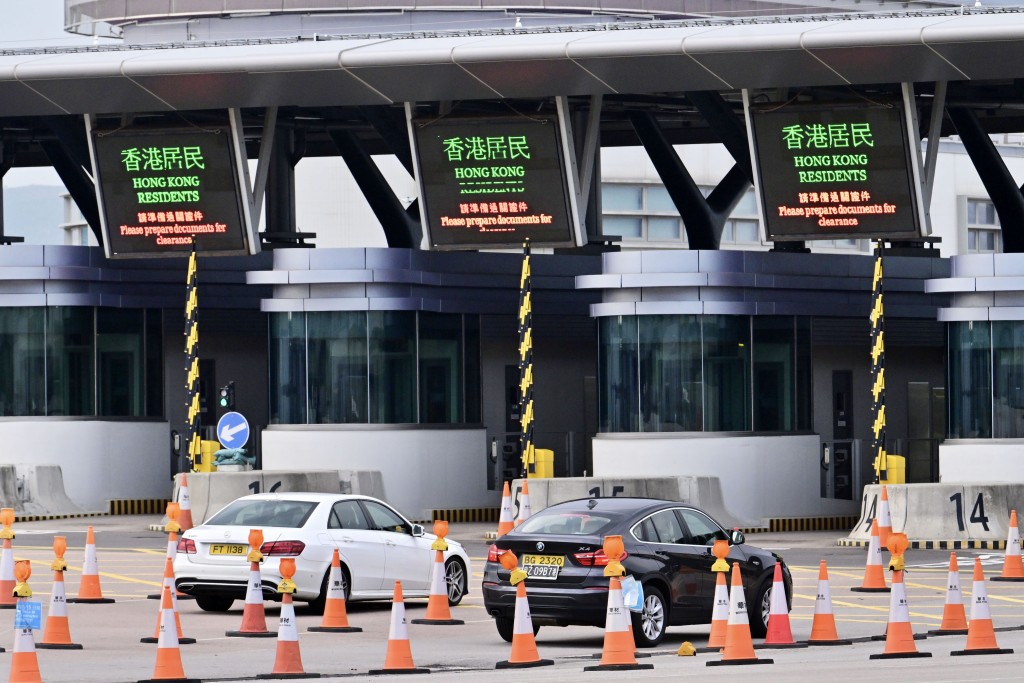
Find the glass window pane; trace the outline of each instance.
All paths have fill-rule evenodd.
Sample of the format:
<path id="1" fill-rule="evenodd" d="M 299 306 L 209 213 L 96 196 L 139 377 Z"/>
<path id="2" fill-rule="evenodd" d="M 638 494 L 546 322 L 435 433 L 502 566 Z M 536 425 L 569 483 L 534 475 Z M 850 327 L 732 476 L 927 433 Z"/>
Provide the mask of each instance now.
<path id="1" fill-rule="evenodd" d="M 794 326 L 792 317 L 753 316 L 754 408 L 754 431 L 792 431 L 794 423 Z"/>
<path id="2" fill-rule="evenodd" d="M 6 416 L 45 415 L 43 377 L 44 379 L 44 308 L 0 308 L 0 415 Z"/>
<path id="3" fill-rule="evenodd" d="M 363 500 L 362 502 L 369 514 L 372 527 L 377 530 L 401 533 L 407 530 L 407 523 L 400 515 L 391 509 L 379 503 L 371 501 Z"/>
<path id="4" fill-rule="evenodd" d="M 755 194 L 752 190 L 748 190 L 741 199 L 731 214 L 732 217 L 737 217 L 746 218 L 753 217 L 758 215 Z"/>
<path id="5" fill-rule="evenodd" d="M 641 211 L 643 207 L 642 202 L 642 187 L 637 185 L 602 184 L 601 200 L 603 209 L 607 211 Z"/>
<path id="6" fill-rule="evenodd" d="M 734 241 L 733 220 L 727 220 L 724 225 L 721 236 L 721 243 L 731 243 Z"/>
<path id="7" fill-rule="evenodd" d="M 968 200 L 967 205 L 967 221 L 968 225 L 977 223 L 977 201 L 973 200 Z"/>
<path id="8" fill-rule="evenodd" d="M 659 512 L 653 515 L 651 519 L 658 536 L 659 542 L 665 544 L 681 544 L 686 542 L 686 537 L 673 509 Z"/>
<path id="9" fill-rule="evenodd" d="M 663 432 L 670 431 L 700 431 L 702 427 L 701 404 L 701 333 L 699 319 L 693 315 L 656 315 L 652 316 L 639 316 L 640 391 L 641 429 L 645 431 Z"/>
<path id="10" fill-rule="evenodd" d="M 476 424 L 481 423 L 481 363 L 480 320 L 478 315 L 464 315 L 464 326 L 465 351 L 464 355 L 465 373 L 465 423 Z"/>
<path id="11" fill-rule="evenodd" d="M 366 312 L 326 312 L 308 313 L 308 361 L 309 375 L 317 380 L 309 382 L 309 421 L 313 424 L 338 423 L 368 423 L 368 385 Z"/>
<path id="12" fill-rule="evenodd" d="M 995 250 L 996 236 L 994 232 L 990 231 L 985 231 L 981 233 L 982 239 L 982 250 L 989 252 L 994 252 Z"/>
<path id="13" fill-rule="evenodd" d="M 678 211 L 668 192 L 667 188 L 661 185 L 655 185 L 646 187 L 646 197 L 647 201 L 646 208 L 649 213 L 670 213 L 674 215 L 678 215 Z"/>
<path id="14" fill-rule="evenodd" d="M 47 310 L 48 331 L 47 340 L 47 415 L 67 415 L 94 416 L 94 308 L 53 307 Z M 25 309 L 10 309 L 16 311 Z"/>
<path id="15" fill-rule="evenodd" d="M 275 424 L 306 424 L 306 358 L 305 313 L 271 313 L 269 317 L 270 330 L 269 367 L 270 396 L 270 423 Z"/>
<path id="16" fill-rule="evenodd" d="M 96 313 L 97 333 L 96 337 L 98 370 L 97 377 L 98 409 L 97 414 L 101 416 L 141 416 L 143 412 L 143 310 L 97 308 Z"/>
<path id="17" fill-rule="evenodd" d="M 425 312 L 420 312 L 419 317 L 419 359 L 420 423 L 444 423 L 449 424 L 462 422 L 462 321 L 459 315 Z"/>
<path id="18" fill-rule="evenodd" d="M 948 398 L 950 426 L 950 438 L 992 438 L 992 390 L 990 332 L 989 322 L 974 322 L 958 322 L 949 324 L 949 393 Z"/>
<path id="19" fill-rule="evenodd" d="M 992 366 L 994 371 L 993 382 L 993 438 L 1020 438 L 1024 433 L 1024 324 L 1015 321 L 991 322 L 993 347 Z"/>
<path id="20" fill-rule="evenodd" d="M 755 243 L 759 243 L 759 226 L 757 221 L 741 220 L 735 220 L 733 223 L 735 240 L 738 242 Z"/>
<path id="21" fill-rule="evenodd" d="M 683 520 L 689 535 L 686 543 L 693 545 L 710 546 L 717 540 L 728 540 L 728 534 L 706 515 L 694 510 L 680 509 L 678 511 Z"/>
<path id="22" fill-rule="evenodd" d="M 145 387 L 146 417 L 159 417 L 163 415 L 163 369 L 162 340 L 163 336 L 162 309 L 147 309 L 145 313 L 146 378 Z"/>
<path id="23" fill-rule="evenodd" d="M 751 429 L 750 364 L 750 318 L 745 316 L 706 315 L 702 317 L 704 346 L 704 410 L 706 431 L 747 431 Z"/>
<path id="24" fill-rule="evenodd" d="M 811 319 L 806 317 L 796 317 L 796 396 L 797 430 L 812 430 L 813 383 L 811 357 Z"/>
<path id="25" fill-rule="evenodd" d="M 606 215 L 602 217 L 602 229 L 604 235 L 617 235 L 629 239 L 640 239 L 642 236 L 642 219 L 638 217 L 610 216 Z"/>
<path id="26" fill-rule="evenodd" d="M 968 244 L 968 249 L 973 252 L 977 250 L 977 238 L 978 230 L 968 230 L 968 236 L 967 234 Z"/>
<path id="27" fill-rule="evenodd" d="M 370 348 L 370 422 L 377 424 L 404 424 L 417 422 L 416 319 L 414 312 L 400 311 L 378 311 L 368 313 Z"/>
<path id="28" fill-rule="evenodd" d="M 599 412 L 600 432 L 638 432 L 639 404 L 639 392 L 637 358 L 637 316 L 613 316 L 599 318 Z"/>
<path id="29" fill-rule="evenodd" d="M 647 219 L 648 221 L 648 240 L 654 241 L 659 240 L 667 240 L 676 241 L 680 238 L 681 222 L 678 218 L 665 218 L 651 217 Z"/>

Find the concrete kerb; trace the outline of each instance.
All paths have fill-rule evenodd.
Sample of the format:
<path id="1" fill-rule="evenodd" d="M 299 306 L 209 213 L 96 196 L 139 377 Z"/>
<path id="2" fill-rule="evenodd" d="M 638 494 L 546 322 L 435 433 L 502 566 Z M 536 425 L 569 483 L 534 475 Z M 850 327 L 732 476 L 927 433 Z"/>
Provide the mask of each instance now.
<path id="1" fill-rule="evenodd" d="M 913 548 L 938 549 L 997 549 L 1005 547 L 1010 511 L 1024 501 L 1024 484 L 990 483 L 962 484 L 956 483 L 886 485 L 893 531 L 905 533 Z M 839 539 L 838 545 L 862 547 L 867 546 L 870 540 L 870 522 L 876 515 L 882 487 L 877 484 L 864 487 L 860 520 L 847 538 Z"/>

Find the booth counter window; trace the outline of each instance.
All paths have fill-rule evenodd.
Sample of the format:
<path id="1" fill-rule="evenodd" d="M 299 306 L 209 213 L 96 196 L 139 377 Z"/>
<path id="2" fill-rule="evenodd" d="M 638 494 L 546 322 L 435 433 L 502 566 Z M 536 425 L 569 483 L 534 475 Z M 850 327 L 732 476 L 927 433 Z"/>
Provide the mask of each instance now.
<path id="1" fill-rule="evenodd" d="M 809 320 L 782 316 L 651 315 L 647 316 L 612 316 L 599 319 L 599 396 L 600 432 L 796 431 L 810 429 L 810 385 Z"/>
<path id="2" fill-rule="evenodd" d="M 480 357 L 479 324 L 475 316 L 409 311 L 343 311 L 304 313 L 277 313 L 270 315 L 270 399 L 272 424 L 449 424 L 480 422 Z"/>
<path id="3" fill-rule="evenodd" d="M 1024 438 L 1024 322 L 1012 321 L 967 321 L 949 323 L 949 434 L 951 438 Z"/>

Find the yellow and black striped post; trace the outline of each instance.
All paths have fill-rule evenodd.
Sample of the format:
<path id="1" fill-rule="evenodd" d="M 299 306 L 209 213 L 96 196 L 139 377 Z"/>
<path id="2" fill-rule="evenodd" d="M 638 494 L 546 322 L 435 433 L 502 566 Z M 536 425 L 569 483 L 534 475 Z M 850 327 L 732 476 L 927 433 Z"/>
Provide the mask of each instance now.
<path id="1" fill-rule="evenodd" d="M 885 394 L 884 314 L 883 301 L 883 289 L 882 242 L 876 244 L 876 255 L 872 285 L 872 305 L 870 317 L 871 325 L 871 355 L 872 409 L 873 418 L 872 429 L 872 452 L 875 456 L 874 467 L 876 474 L 876 481 L 884 481 L 887 477 L 887 459 L 885 439 L 886 435 Z"/>
<path id="2" fill-rule="evenodd" d="M 532 343 L 531 282 L 530 257 L 530 248 L 528 240 L 524 247 L 520 286 L 518 321 L 520 388 L 518 403 L 521 429 L 520 438 L 524 477 L 535 472 L 536 465 L 534 456 L 533 433 L 533 376 Z"/>
<path id="3" fill-rule="evenodd" d="M 187 426 L 186 439 L 188 450 L 188 466 L 193 472 L 198 470 L 201 449 L 200 436 L 200 405 L 199 386 L 197 282 L 197 257 L 194 247 L 189 258 L 187 278 L 187 299 L 185 311 L 185 332 L 186 340 L 185 349 L 187 378 L 186 383 Z"/>

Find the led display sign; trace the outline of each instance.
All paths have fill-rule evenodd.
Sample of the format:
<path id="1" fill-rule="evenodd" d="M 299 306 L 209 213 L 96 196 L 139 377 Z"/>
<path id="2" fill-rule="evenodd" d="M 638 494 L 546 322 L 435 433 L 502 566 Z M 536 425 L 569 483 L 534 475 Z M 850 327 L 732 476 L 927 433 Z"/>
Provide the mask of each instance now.
<path id="1" fill-rule="evenodd" d="M 919 198 L 903 108 L 897 103 L 889 105 L 826 106 L 780 105 L 749 107 L 755 144 L 760 191 L 769 241 L 863 238 L 882 239 L 919 237 Z"/>
<path id="2" fill-rule="evenodd" d="M 526 239 L 538 246 L 571 246 L 577 244 L 579 232 L 565 167 L 557 117 L 519 117 L 419 119 L 412 121 L 421 193 L 421 214 L 431 248 L 445 249 L 520 246 Z"/>
<path id="3" fill-rule="evenodd" d="M 92 130 L 91 138 L 107 255 L 112 257 L 172 255 L 197 249 L 200 253 L 247 254 L 253 246 L 239 170 L 239 161 L 230 128 L 194 128 L 128 129 L 110 131 Z"/>

